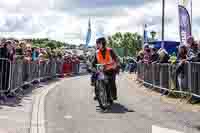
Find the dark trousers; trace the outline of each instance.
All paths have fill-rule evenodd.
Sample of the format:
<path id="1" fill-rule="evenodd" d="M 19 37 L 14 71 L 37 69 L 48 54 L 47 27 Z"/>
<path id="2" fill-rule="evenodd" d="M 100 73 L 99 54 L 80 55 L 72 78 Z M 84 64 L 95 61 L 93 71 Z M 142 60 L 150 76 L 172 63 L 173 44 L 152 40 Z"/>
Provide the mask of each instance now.
<path id="1" fill-rule="evenodd" d="M 116 98 L 117 97 L 117 93 L 116 80 L 115 82 L 116 78 L 116 74 L 114 73 L 106 73 L 106 74 L 108 77 L 108 84 L 109 86 L 107 88 L 112 90 L 110 91 L 112 95 L 113 98 Z M 95 93 L 96 97 L 98 95 L 98 91 L 95 86 Z M 109 94 L 109 90 L 107 90 L 107 95 L 108 93 Z M 108 95 L 108 98 L 110 98 L 109 95 Z"/>
<path id="2" fill-rule="evenodd" d="M 5 91 L 9 89 L 9 87 L 8 89 L 9 85 L 10 79 L 9 81 L 10 75 L 10 63 L 9 62 L 5 60 L 1 60 L 0 63 L 0 75 L 1 73 L 0 77 L 1 75 L 0 88 L 1 89 Z"/>
<path id="3" fill-rule="evenodd" d="M 113 71 L 109 71 L 104 73 L 109 77 L 108 80 L 109 80 L 108 85 L 110 85 L 111 93 L 113 98 L 116 98 L 117 97 L 117 93 L 116 80 L 116 73 Z"/>

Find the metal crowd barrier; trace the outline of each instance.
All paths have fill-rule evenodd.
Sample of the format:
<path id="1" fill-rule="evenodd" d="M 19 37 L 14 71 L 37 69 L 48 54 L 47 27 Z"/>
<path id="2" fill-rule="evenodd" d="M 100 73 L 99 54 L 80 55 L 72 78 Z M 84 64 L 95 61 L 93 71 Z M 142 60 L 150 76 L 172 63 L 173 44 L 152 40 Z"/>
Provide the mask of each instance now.
<path id="1" fill-rule="evenodd" d="M 144 64 L 140 63 L 138 63 L 137 66 L 137 80 L 142 81 L 144 81 Z"/>
<path id="2" fill-rule="evenodd" d="M 190 85 L 192 94 L 198 97 L 200 97 L 200 82 L 199 84 L 200 78 L 200 63 L 191 63 L 190 66 L 191 64 L 190 68 L 191 66 L 191 72 L 190 70 L 191 74 L 190 75 L 191 79 L 189 85 Z"/>
<path id="3" fill-rule="evenodd" d="M 6 93 L 7 94 L 11 93 L 18 89 L 20 89 L 23 85 L 32 83 L 34 81 L 47 78 L 52 78 L 62 74 L 62 61 L 53 60 L 47 61 L 43 61 L 41 62 L 37 61 L 31 62 L 33 61 L 17 60 L 16 62 L 12 62 L 12 64 L 10 60 L 0 58 L 0 93 L 1 95 Z"/>
<path id="4" fill-rule="evenodd" d="M 137 66 L 137 78 L 138 80 L 143 82 L 143 84 L 151 87 L 160 89 L 160 91 L 164 90 L 169 91 L 171 91 L 184 94 L 190 94 L 197 97 L 200 97 L 200 82 L 199 84 L 200 78 L 200 63 L 187 63 L 181 66 L 182 67 L 180 72 L 178 74 L 178 70 L 180 67 L 177 63 L 176 65 L 166 64 L 150 64 L 138 63 Z"/>
<path id="5" fill-rule="evenodd" d="M 72 73 L 74 74 L 78 74 L 79 72 L 79 63 L 72 63 Z"/>
<path id="6" fill-rule="evenodd" d="M 25 73 L 28 73 L 28 64 L 26 64 L 22 61 L 17 61 L 17 62 L 12 64 L 11 75 L 10 80 L 11 78 L 11 86 L 10 90 L 14 91 L 19 88 L 22 86 L 20 85 L 23 85 L 27 78 L 27 74 Z"/>
<path id="7" fill-rule="evenodd" d="M 23 85 L 32 83 L 34 81 L 39 80 L 43 78 L 52 78 L 56 76 L 58 74 L 60 74 L 56 67 L 58 66 L 59 69 L 60 65 L 58 62 L 55 61 L 41 62 L 40 63 L 36 61 L 32 62 L 23 61 L 22 59 L 11 64 L 11 74 L 9 78 L 10 78 L 10 86 L 6 92 L 12 92 L 22 87 Z M 2 86 L 0 89 L 1 90 L 2 90 Z"/>
<path id="8" fill-rule="evenodd" d="M 63 72 L 63 67 L 64 61 L 62 60 L 56 60 L 56 64 L 58 65 L 55 65 L 56 73 L 57 76 L 61 76 Z"/>
<path id="9" fill-rule="evenodd" d="M 64 60 L 60 59 L 54 59 L 46 61 L 34 61 L 18 60 L 14 62 L 9 61 L 11 60 L 0 58 L 0 95 L 4 96 L 10 94 L 15 94 L 16 89 L 17 90 L 23 90 L 22 87 L 27 84 L 30 84 L 36 81 L 43 79 L 47 79 L 52 78 L 63 75 L 64 69 L 63 71 Z M 83 68 L 84 64 L 80 63 L 82 64 L 71 64 L 72 70 L 70 68 L 70 73 L 75 74 L 84 73 L 83 69 L 88 69 L 84 67 Z"/>
<path id="10" fill-rule="evenodd" d="M 11 61 L 7 59 L 0 58 L 0 93 L 2 93 L 6 92 L 11 88 L 10 84 L 11 80 Z"/>
<path id="11" fill-rule="evenodd" d="M 152 64 L 152 73 L 153 85 L 158 86 L 160 85 L 160 66 L 157 64 Z"/>

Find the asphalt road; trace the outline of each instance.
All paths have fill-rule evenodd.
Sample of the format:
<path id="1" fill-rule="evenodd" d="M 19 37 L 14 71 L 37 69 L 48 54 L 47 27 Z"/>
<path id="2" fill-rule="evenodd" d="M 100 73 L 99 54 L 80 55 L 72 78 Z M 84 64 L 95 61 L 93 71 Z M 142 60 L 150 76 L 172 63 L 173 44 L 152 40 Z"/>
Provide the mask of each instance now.
<path id="1" fill-rule="evenodd" d="M 93 89 L 90 84 L 89 76 L 83 76 L 76 79 L 68 80 L 64 83 L 60 84 L 55 88 L 46 96 L 45 103 L 45 109 L 46 131 L 48 133 L 152 133 L 152 126 L 157 127 L 172 129 L 180 132 L 191 133 L 195 133 L 200 132 L 199 128 L 200 128 L 200 112 L 193 112 L 189 110 L 179 109 L 176 105 L 168 103 L 162 101 L 158 95 L 150 95 L 144 90 L 139 87 L 132 81 L 128 77 L 126 73 L 125 75 L 121 75 L 117 78 L 118 90 L 118 101 L 115 103 L 110 111 L 105 113 L 101 112 L 96 101 L 93 100 Z M 154 130 L 154 133 L 159 133 Z M 167 133 L 167 131 L 163 131 Z"/>

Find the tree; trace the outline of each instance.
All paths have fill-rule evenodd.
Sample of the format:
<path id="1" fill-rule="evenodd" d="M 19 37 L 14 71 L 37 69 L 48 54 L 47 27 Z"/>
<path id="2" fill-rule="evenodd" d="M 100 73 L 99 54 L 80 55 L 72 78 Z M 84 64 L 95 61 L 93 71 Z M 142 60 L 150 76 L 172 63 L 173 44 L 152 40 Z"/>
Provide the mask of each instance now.
<path id="1" fill-rule="evenodd" d="M 136 55 L 137 51 L 139 51 L 141 49 L 142 43 L 142 37 L 137 33 L 129 33 L 131 32 L 122 33 L 118 32 L 113 35 L 108 37 L 108 46 L 113 48 L 116 49 L 120 48 L 124 49 L 124 54 L 125 56 L 129 55 L 132 56 Z"/>
<path id="2" fill-rule="evenodd" d="M 50 41 L 50 43 L 49 41 L 46 45 L 46 47 L 48 47 L 52 49 L 56 49 L 56 44 L 55 43 Z"/>
<path id="3" fill-rule="evenodd" d="M 62 42 L 53 40 L 49 40 L 48 38 L 38 39 L 39 38 L 35 39 L 32 39 L 32 43 L 34 47 L 40 47 L 45 48 L 50 47 L 52 49 L 61 48 L 65 46 L 66 44 Z"/>
<path id="4" fill-rule="evenodd" d="M 114 46 L 113 42 L 114 43 L 111 35 L 110 37 L 109 35 L 108 40 L 108 45 L 109 47 L 113 47 Z"/>
<path id="5" fill-rule="evenodd" d="M 113 43 L 114 47 L 122 47 L 123 46 L 123 42 L 122 44 L 123 37 L 122 33 L 118 32 L 112 36 Z"/>

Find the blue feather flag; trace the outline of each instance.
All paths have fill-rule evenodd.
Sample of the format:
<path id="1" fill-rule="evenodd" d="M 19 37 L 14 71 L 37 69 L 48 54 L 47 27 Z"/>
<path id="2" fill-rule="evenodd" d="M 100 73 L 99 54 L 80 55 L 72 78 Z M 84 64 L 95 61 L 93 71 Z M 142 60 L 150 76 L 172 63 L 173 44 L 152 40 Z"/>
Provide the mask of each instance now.
<path id="1" fill-rule="evenodd" d="M 147 28 L 147 24 L 145 24 L 144 29 L 144 36 L 143 34 L 144 39 L 144 43 L 147 43 L 148 41 Z"/>
<path id="2" fill-rule="evenodd" d="M 86 39 L 86 46 L 88 46 L 90 42 L 91 38 L 91 25 L 90 18 L 88 24 L 88 29 Z"/>

